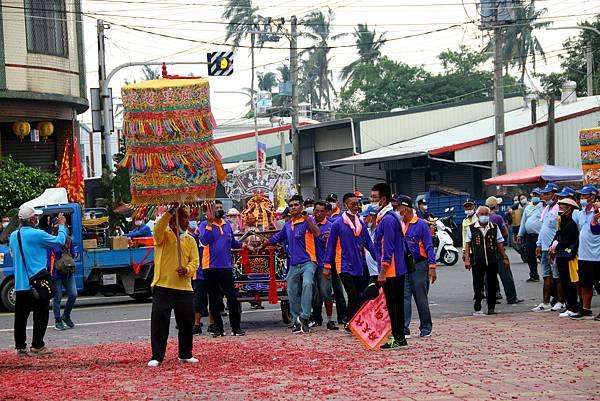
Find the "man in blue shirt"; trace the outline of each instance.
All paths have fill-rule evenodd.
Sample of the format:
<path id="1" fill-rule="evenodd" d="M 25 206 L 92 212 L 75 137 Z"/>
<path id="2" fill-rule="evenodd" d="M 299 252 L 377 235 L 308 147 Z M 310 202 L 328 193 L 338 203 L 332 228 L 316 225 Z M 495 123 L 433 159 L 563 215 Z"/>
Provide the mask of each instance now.
<path id="1" fill-rule="evenodd" d="M 9 244 L 14 263 L 15 286 L 16 296 L 14 330 L 15 346 L 18 356 L 37 355 L 47 355 L 53 353 L 45 346 L 44 338 L 49 318 L 49 300 L 37 300 L 33 295 L 28 279 L 46 268 L 47 258 L 47 250 L 64 245 L 67 237 L 67 231 L 65 227 L 66 219 L 61 213 L 57 218 L 58 230 L 58 236 L 53 236 L 37 228 L 42 211 L 27 207 L 21 207 L 18 214 L 21 224 L 21 228 L 10 235 Z M 26 333 L 27 320 L 31 312 L 33 312 L 33 337 L 29 353 L 27 352 Z"/>
<path id="2" fill-rule="evenodd" d="M 539 188 L 535 188 L 531 193 L 531 203 L 526 206 L 523 211 L 521 222 L 517 236 L 517 241 L 520 245 L 524 241 L 526 246 L 527 260 L 530 272 L 530 276 L 527 282 L 539 282 L 539 276 L 537 266 L 537 259 L 535 255 L 535 250 L 537 241 L 541 227 L 541 221 L 540 219 L 543 206 L 540 199 L 541 191 Z"/>
<path id="3" fill-rule="evenodd" d="M 541 263 L 543 282 L 543 296 L 542 303 L 531 310 L 535 312 L 546 312 L 552 310 L 557 311 L 561 309 L 563 305 L 564 297 L 558 283 L 558 268 L 549 262 L 548 252 L 556 234 L 558 214 L 557 195 L 559 189 L 557 185 L 552 183 L 548 183 L 545 188 L 541 190 L 541 197 L 544 207 L 541 212 L 540 219 L 542 223 L 536 245 L 536 257 L 541 257 Z M 559 297 L 559 301 L 553 307 L 550 303 L 550 298 L 554 281 L 557 282 Z"/>
<path id="4" fill-rule="evenodd" d="M 591 301 L 593 294 L 593 285 L 600 280 L 600 235 L 594 235 L 591 230 L 591 225 L 594 219 L 594 215 L 597 211 L 594 204 L 597 198 L 597 189 L 592 185 L 586 185 L 579 191 L 580 197 L 581 210 L 575 210 L 573 213 L 573 219 L 577 225 L 580 232 L 579 237 L 578 262 L 579 284 L 581 291 L 582 307 L 578 313 L 570 318 L 577 320 L 590 320 L 594 318 L 591 309 Z"/>
<path id="5" fill-rule="evenodd" d="M 134 221 L 135 229 L 124 235 L 130 238 L 137 238 L 152 237 L 152 231 L 149 226 L 144 223 L 144 220 L 140 219 L 137 219 Z"/>

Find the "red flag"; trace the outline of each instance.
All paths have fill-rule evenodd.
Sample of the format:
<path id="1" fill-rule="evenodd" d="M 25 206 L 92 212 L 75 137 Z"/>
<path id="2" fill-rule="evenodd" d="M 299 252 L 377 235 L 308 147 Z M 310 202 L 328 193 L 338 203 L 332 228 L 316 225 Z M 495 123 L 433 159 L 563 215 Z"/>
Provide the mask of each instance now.
<path id="1" fill-rule="evenodd" d="M 71 173 L 69 145 L 68 139 L 65 145 L 59 176 L 56 187 L 62 187 L 68 190 L 71 180 Z"/>
<path id="2" fill-rule="evenodd" d="M 72 193 L 69 194 L 71 201 L 79 203 L 83 206 L 85 201 L 83 172 L 82 170 L 78 144 L 76 136 L 73 139 L 73 160 L 71 173 Z"/>

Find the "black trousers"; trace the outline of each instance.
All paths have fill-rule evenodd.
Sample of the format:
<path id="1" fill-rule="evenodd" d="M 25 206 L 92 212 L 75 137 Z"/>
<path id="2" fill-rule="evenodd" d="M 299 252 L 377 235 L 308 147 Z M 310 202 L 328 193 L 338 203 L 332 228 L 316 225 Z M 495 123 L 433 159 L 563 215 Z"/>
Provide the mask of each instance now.
<path id="1" fill-rule="evenodd" d="M 477 265 L 473 264 L 471 268 L 474 294 L 474 298 L 477 303 L 480 303 L 483 297 L 484 289 L 488 295 L 486 298 L 488 310 L 494 310 L 496 303 L 495 295 L 497 290 L 498 282 L 497 278 L 498 268 L 498 263 L 494 262 L 489 265 Z"/>
<path id="2" fill-rule="evenodd" d="M 43 301 L 35 299 L 31 291 L 28 290 L 24 291 L 16 291 L 15 315 L 14 322 L 14 336 L 16 349 L 24 349 L 27 347 L 26 328 L 29 316 L 33 311 L 33 337 L 31 347 L 36 348 L 41 348 L 45 346 L 44 339 L 49 319 L 49 300 Z"/>
<path id="3" fill-rule="evenodd" d="M 346 292 L 348 297 L 347 312 L 347 317 L 348 321 L 350 321 L 362 305 L 360 302 L 362 292 L 363 292 L 367 285 L 364 276 L 354 276 L 347 273 L 340 273 L 339 276 Z"/>
<path id="4" fill-rule="evenodd" d="M 564 258 L 556 258 L 556 262 L 558 269 L 559 275 L 559 279 L 562 286 L 565 296 L 566 307 L 568 311 L 575 312 L 579 312 L 579 307 L 577 293 L 575 284 L 571 282 L 569 268 L 569 260 Z"/>
<path id="5" fill-rule="evenodd" d="M 338 323 L 341 324 L 348 321 L 348 316 L 347 305 L 342 284 L 339 275 L 335 266 L 332 266 L 332 284 L 334 296 L 336 307 L 336 312 Z"/>
<path id="6" fill-rule="evenodd" d="M 539 279 L 539 275 L 537 266 L 538 264 L 537 258 L 535 254 L 537 239 L 538 241 L 538 234 L 526 234 L 526 247 L 527 259 L 530 272 L 530 278 L 535 279 Z"/>
<path id="7" fill-rule="evenodd" d="M 403 341 L 405 339 L 404 328 L 404 299 L 405 275 L 398 277 L 387 278 L 384 287 L 383 287 L 386 300 L 386 303 L 392 327 L 392 334 L 395 340 L 399 342 Z"/>
<path id="8" fill-rule="evenodd" d="M 234 282 L 233 270 L 230 268 L 212 268 L 204 270 L 205 282 L 209 300 L 209 309 L 214 321 L 215 326 L 217 331 L 223 331 L 223 320 L 221 315 L 222 307 L 222 298 L 224 294 L 226 298 L 230 323 L 232 331 L 239 331 L 241 322 L 241 309 L 237 297 Z"/>
<path id="9" fill-rule="evenodd" d="M 151 335 L 152 359 L 163 362 L 166 350 L 170 324 L 171 312 L 174 311 L 176 323 L 178 327 L 179 358 L 184 359 L 192 358 L 194 316 L 193 291 L 187 291 L 155 286 L 153 290 L 153 297 L 151 317 Z"/>

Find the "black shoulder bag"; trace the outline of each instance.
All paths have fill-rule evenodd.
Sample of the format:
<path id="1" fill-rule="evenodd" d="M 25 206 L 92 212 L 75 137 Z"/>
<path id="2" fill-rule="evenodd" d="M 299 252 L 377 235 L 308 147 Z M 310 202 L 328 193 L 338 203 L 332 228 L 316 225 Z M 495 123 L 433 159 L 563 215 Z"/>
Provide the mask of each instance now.
<path id="1" fill-rule="evenodd" d="M 24 255 L 21 237 L 19 229 L 17 236 L 18 238 L 20 252 L 28 279 L 33 297 L 37 300 L 48 301 L 52 299 L 56 291 L 56 289 L 51 276 L 47 269 L 45 268 L 40 271 L 33 276 L 29 276 L 26 261 Z"/>

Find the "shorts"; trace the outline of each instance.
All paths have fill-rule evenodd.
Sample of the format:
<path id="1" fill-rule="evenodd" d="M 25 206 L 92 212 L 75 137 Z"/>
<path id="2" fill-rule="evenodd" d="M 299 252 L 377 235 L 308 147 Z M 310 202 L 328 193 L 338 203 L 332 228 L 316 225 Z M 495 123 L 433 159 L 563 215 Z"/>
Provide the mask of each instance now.
<path id="1" fill-rule="evenodd" d="M 559 277 L 558 267 L 554 264 L 550 264 L 548 256 L 548 251 L 542 251 L 541 256 L 541 263 L 542 277 L 544 278 L 549 277 L 553 277 L 554 279 L 558 279 Z"/>
<path id="2" fill-rule="evenodd" d="M 578 260 L 579 269 L 578 267 L 579 283 L 580 287 L 585 288 L 593 288 L 595 284 L 600 281 L 600 261 L 586 261 Z"/>
<path id="3" fill-rule="evenodd" d="M 204 280 L 193 280 L 192 284 L 194 292 L 194 313 L 200 313 L 202 317 L 206 317 L 209 315 L 208 310 L 208 297 L 206 289 Z"/>
<path id="4" fill-rule="evenodd" d="M 328 279 L 324 277 L 323 272 L 323 268 L 319 266 L 316 271 L 318 278 L 316 282 L 319 287 L 319 289 L 322 301 L 325 302 L 334 301 L 333 295 L 332 278 Z"/>

